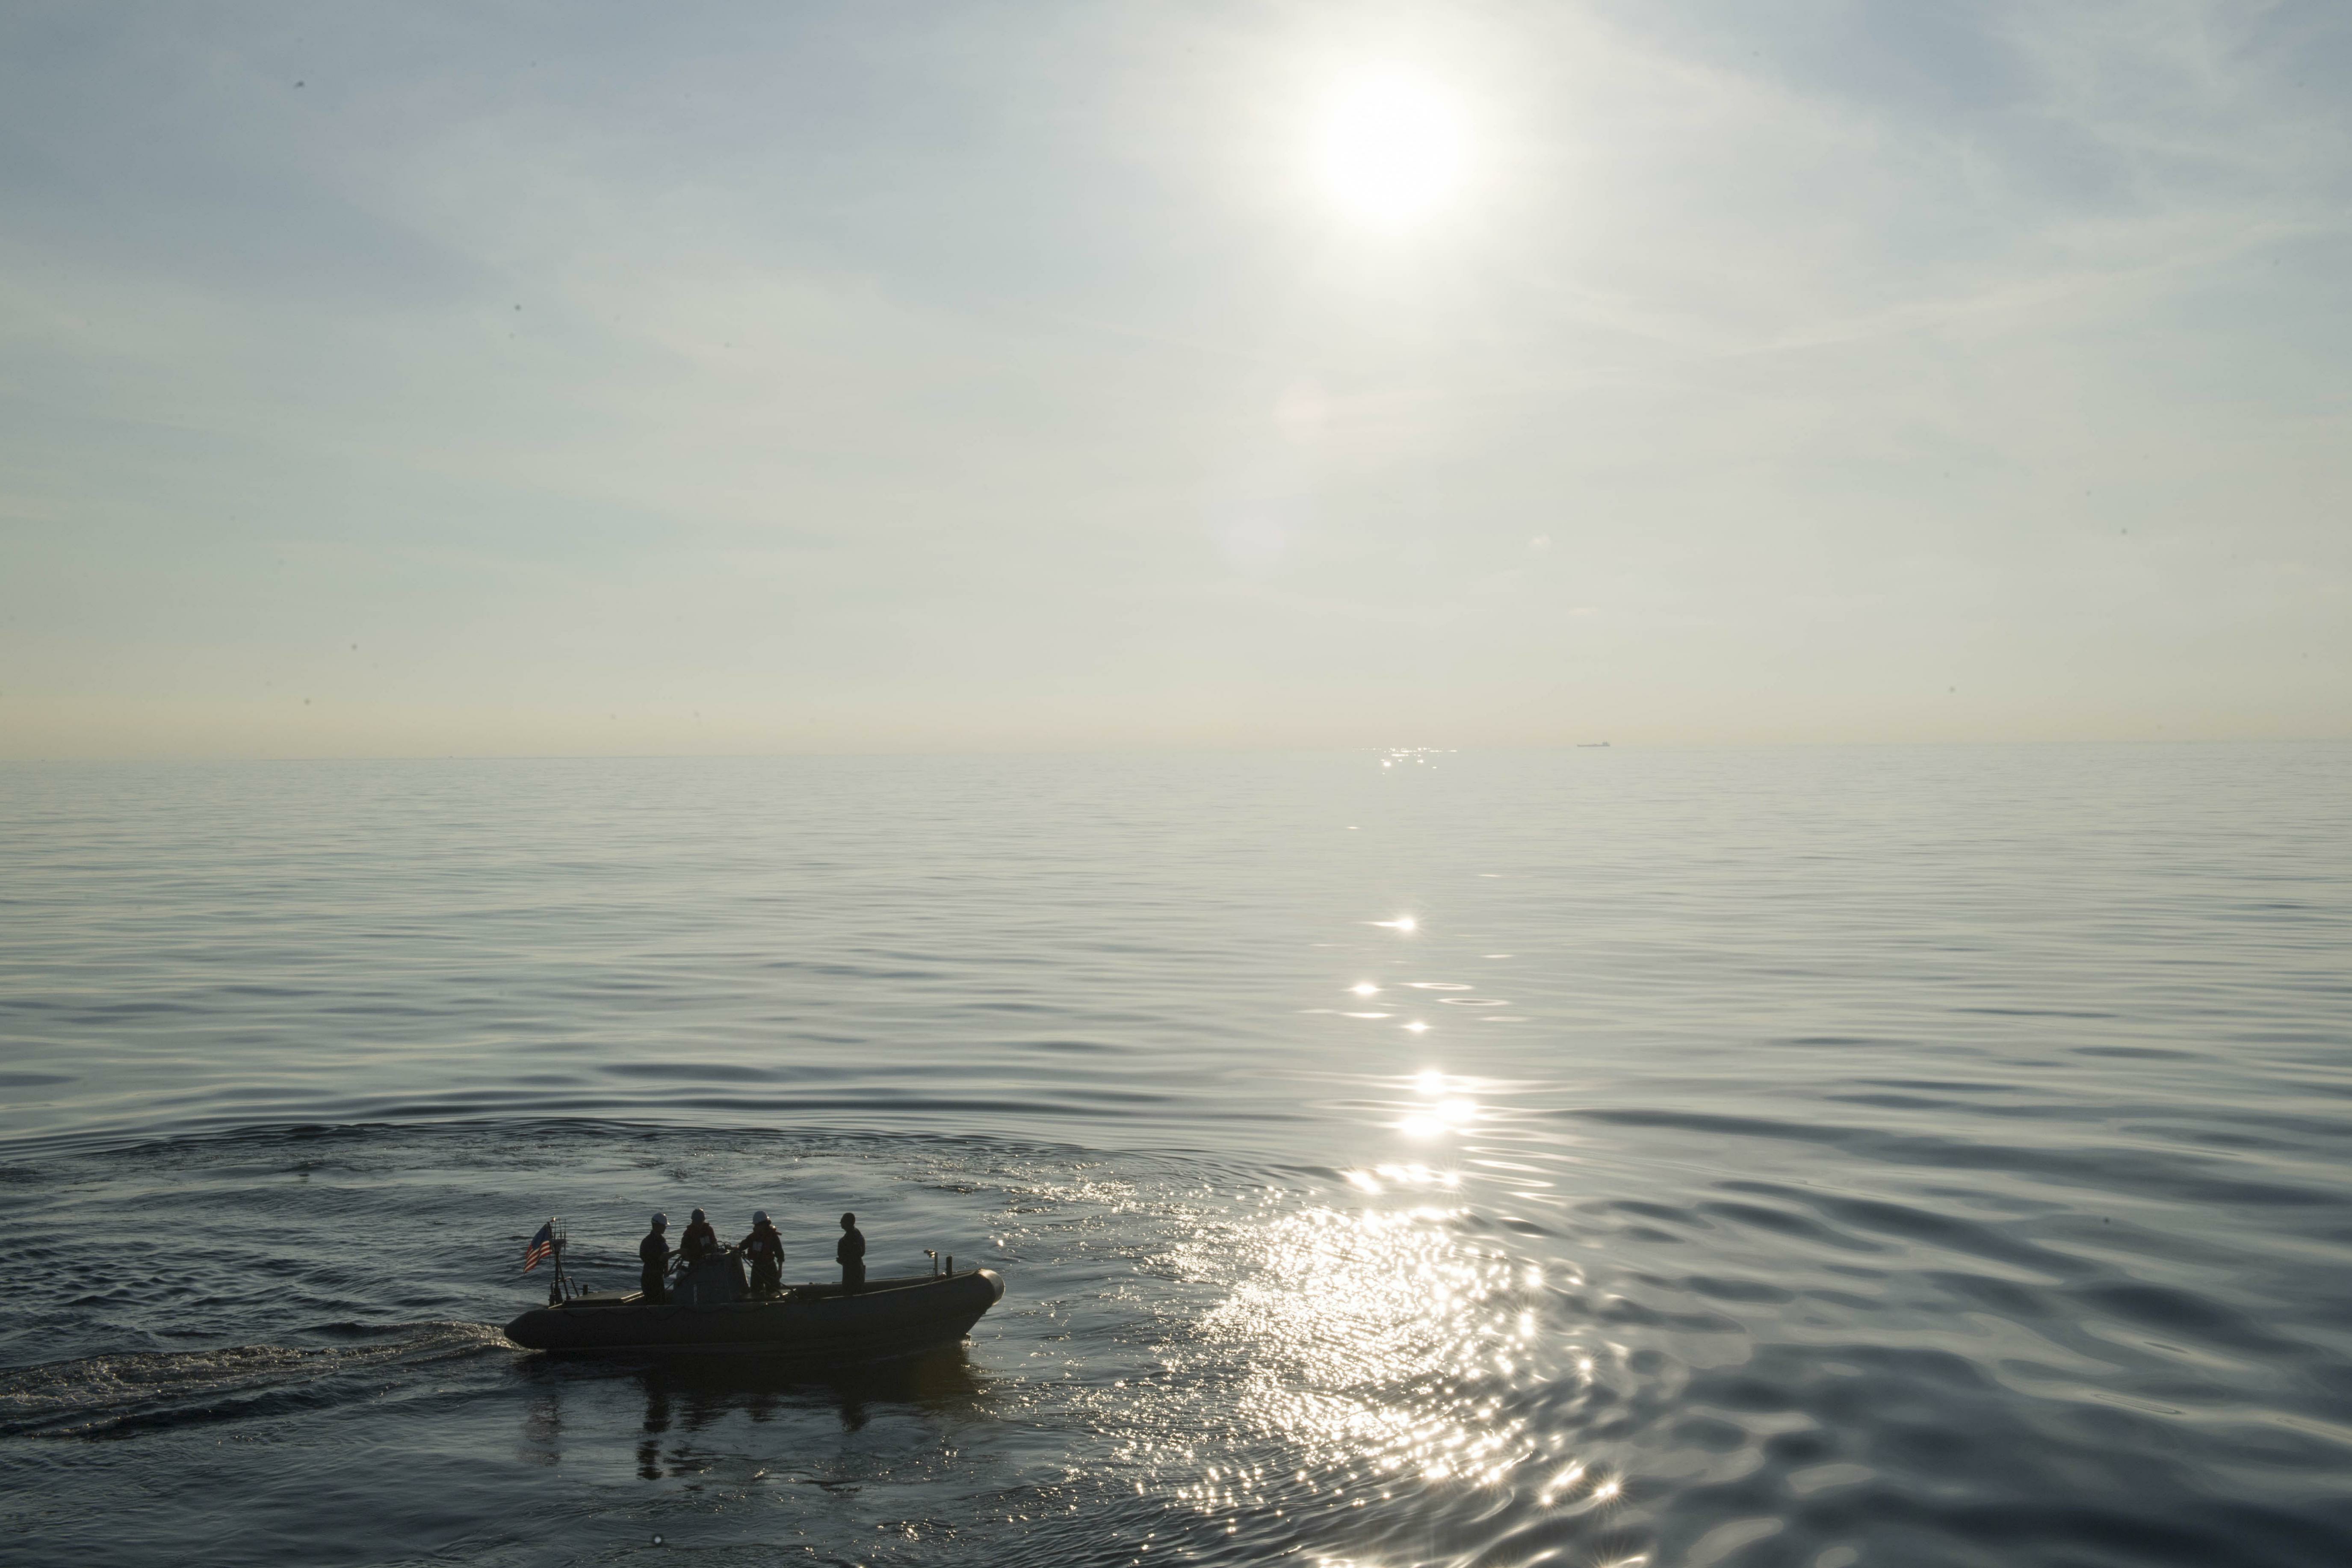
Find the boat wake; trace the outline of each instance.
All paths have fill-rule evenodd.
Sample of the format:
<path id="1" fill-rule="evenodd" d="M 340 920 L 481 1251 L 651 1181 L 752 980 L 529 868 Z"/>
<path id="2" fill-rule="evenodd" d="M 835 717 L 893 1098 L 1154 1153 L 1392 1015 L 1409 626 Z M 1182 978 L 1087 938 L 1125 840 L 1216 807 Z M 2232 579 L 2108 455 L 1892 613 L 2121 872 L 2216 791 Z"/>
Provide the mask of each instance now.
<path id="1" fill-rule="evenodd" d="M 494 1324 L 436 1322 L 388 1326 L 331 1325 L 322 1331 L 362 1337 L 372 1342 L 325 1346 L 238 1345 L 202 1351 L 117 1353 L 57 1362 L 0 1373 L 0 1436 L 101 1438 L 326 1406 L 381 1391 L 386 1374 L 426 1364 L 510 1352 Z"/>

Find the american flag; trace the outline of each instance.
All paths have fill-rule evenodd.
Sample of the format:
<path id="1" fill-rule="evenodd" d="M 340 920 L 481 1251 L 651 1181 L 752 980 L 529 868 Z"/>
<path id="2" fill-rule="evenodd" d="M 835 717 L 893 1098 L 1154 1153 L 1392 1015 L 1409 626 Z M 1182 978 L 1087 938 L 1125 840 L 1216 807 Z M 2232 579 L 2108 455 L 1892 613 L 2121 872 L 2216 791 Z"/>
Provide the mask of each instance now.
<path id="1" fill-rule="evenodd" d="M 553 1219 L 542 1226 L 528 1244 L 523 1261 L 523 1271 L 529 1272 L 540 1263 L 552 1256 L 554 1246 Z"/>

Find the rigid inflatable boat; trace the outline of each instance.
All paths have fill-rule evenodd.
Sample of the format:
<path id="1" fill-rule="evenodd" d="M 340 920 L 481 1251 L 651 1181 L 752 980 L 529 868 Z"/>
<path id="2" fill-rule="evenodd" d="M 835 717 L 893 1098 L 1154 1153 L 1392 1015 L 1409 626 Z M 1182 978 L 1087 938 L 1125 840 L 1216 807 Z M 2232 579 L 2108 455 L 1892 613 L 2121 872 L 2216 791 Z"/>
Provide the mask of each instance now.
<path id="1" fill-rule="evenodd" d="M 569 1352 L 746 1353 L 823 1362 L 878 1359 L 959 1342 L 985 1311 L 1004 1295 L 1003 1279 L 986 1268 L 868 1281 L 854 1293 L 835 1283 L 796 1285 L 769 1294 L 755 1294 L 745 1286 L 740 1262 L 730 1250 L 683 1270 L 668 1301 L 648 1304 L 639 1292 L 575 1294 L 519 1315 L 504 1330 L 509 1340 L 527 1349 Z"/>

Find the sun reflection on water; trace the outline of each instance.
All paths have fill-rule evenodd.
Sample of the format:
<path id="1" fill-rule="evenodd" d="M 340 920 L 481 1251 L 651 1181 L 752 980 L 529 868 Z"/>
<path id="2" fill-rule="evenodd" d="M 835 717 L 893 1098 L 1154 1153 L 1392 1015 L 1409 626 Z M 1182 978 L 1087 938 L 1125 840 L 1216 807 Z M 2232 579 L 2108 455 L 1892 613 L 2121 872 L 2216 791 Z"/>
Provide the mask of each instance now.
<path id="1" fill-rule="evenodd" d="M 1141 1376 L 1107 1425 L 1126 1434 L 1119 1456 L 1137 1494 L 1179 1501 L 1209 1531 L 1331 1564 L 1470 1561 L 1438 1543 L 1442 1535 L 1492 1546 L 1497 1531 L 1522 1537 L 1536 1562 L 1572 1539 L 1595 1557 L 1622 1559 L 1629 1508 L 1610 1426 L 1650 1380 L 1630 1347 L 1606 1338 L 1580 1268 L 1564 1258 L 1538 1263 L 1494 1244 L 1498 1237 L 1538 1228 L 1510 1208 L 1560 1203 L 1550 1171 L 1516 1161 L 1516 1084 L 1429 1066 L 1402 1077 L 1353 1080 L 1375 1093 L 1356 1102 L 1382 1138 L 1412 1140 L 1414 1154 L 1338 1171 L 1343 1188 L 1253 1194 L 1246 1212 L 1200 1210 L 1160 1265 L 1176 1280 L 1210 1290 L 1152 1352 L 1160 1371 Z M 1363 976 L 1382 965 L 1368 953 L 1330 980 L 1357 1007 L 1301 1007 L 1341 1026 L 1381 1022 L 1435 1054 L 1439 1022 L 1506 1013 L 1513 1005 L 1461 979 Z M 1414 915 L 1362 923 L 1427 941 Z M 1393 1007 L 1416 992 L 1420 1008 Z"/>
<path id="2" fill-rule="evenodd" d="M 1508 1374 L 1498 1323 L 1517 1312 L 1511 1264 L 1462 1247 L 1445 1227 L 1459 1210 L 1421 1205 L 1398 1211 L 1309 1210 L 1277 1220 L 1257 1239 L 1255 1270 L 1202 1324 L 1206 1338 L 1253 1347 L 1238 1403 L 1255 1426 L 1287 1438 L 1307 1468 L 1339 1470 L 1363 1479 L 1408 1476 L 1491 1484 L 1500 1480 L 1536 1449 L 1523 1419 L 1497 1419 L 1496 1393 L 1484 1380 Z"/>
<path id="3" fill-rule="evenodd" d="M 1421 1071 L 1411 1080 L 1413 1090 L 1425 1103 L 1408 1107 L 1404 1115 L 1395 1125 L 1407 1138 L 1424 1139 L 1465 1130 L 1480 1118 L 1480 1107 L 1465 1093 L 1450 1092 L 1459 1087 L 1450 1082 L 1444 1074 L 1433 1068 Z M 1424 1031 L 1429 1026 L 1417 1020 L 1404 1026 L 1417 1033 Z"/>
<path id="4" fill-rule="evenodd" d="M 1204 1226 L 1169 1259 L 1178 1273 L 1225 1280 L 1223 1295 L 1169 1352 L 1168 1368 L 1226 1368 L 1211 1428 L 1170 1426 L 1129 1452 L 1174 1496 L 1215 1520 L 1278 1517 L 1284 1510 L 1339 1510 L 1371 1525 L 1388 1509 L 1431 1505 L 1441 1494 L 1484 1517 L 1505 1506 L 1563 1518 L 1601 1506 L 1612 1483 L 1583 1452 L 1560 1404 L 1594 1397 L 1594 1345 L 1559 1323 L 1546 1269 L 1478 1242 L 1485 1225 L 1465 1203 L 1463 1173 L 1429 1163 L 1381 1163 L 1343 1173 L 1366 1206 L 1312 1205 L 1240 1224 Z M 1423 1077 L 1441 1095 L 1454 1086 L 1434 1071 Z"/>

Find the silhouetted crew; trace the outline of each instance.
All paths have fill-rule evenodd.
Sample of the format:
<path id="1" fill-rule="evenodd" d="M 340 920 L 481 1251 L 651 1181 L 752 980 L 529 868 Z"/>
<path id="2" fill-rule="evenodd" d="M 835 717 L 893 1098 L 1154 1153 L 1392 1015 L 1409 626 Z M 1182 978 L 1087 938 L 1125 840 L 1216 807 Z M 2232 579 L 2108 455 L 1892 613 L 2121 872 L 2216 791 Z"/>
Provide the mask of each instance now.
<path id="1" fill-rule="evenodd" d="M 856 1227 L 855 1213 L 845 1213 L 840 1217 L 843 1235 L 836 1247 L 836 1258 L 843 1270 L 843 1290 L 845 1294 L 854 1293 L 862 1289 L 866 1274 L 865 1263 L 866 1239 Z"/>
<path id="2" fill-rule="evenodd" d="M 656 1213 L 652 1216 L 649 1234 L 640 1242 L 641 1275 L 641 1289 L 644 1300 L 649 1303 L 659 1303 L 666 1300 L 665 1272 L 671 1251 L 666 1240 L 667 1218 L 666 1214 Z"/>
<path id="3" fill-rule="evenodd" d="M 679 1255 L 689 1266 L 719 1252 L 720 1247 L 715 1231 L 703 1209 L 697 1207 L 692 1212 L 689 1224 L 682 1236 L 678 1249 Z"/>
<path id="4" fill-rule="evenodd" d="M 739 1244 L 740 1254 L 751 1260 L 751 1290 L 756 1294 L 772 1293 L 780 1289 L 784 1252 L 780 1235 L 772 1224 L 766 1211 L 754 1212 L 752 1230 Z"/>

